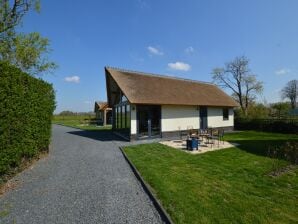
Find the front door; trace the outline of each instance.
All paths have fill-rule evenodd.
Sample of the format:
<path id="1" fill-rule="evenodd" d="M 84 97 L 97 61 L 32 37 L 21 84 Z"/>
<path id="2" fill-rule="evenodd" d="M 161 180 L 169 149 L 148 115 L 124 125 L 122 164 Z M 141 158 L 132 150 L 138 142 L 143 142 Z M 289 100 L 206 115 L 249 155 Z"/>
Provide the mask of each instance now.
<path id="1" fill-rule="evenodd" d="M 160 106 L 150 105 L 138 105 L 137 108 L 138 129 L 138 137 L 141 138 L 160 137 L 160 124 L 161 112 L 161 108 Z"/>
<path id="2" fill-rule="evenodd" d="M 208 127 L 207 116 L 207 107 L 201 107 L 199 108 L 200 114 L 200 129 L 206 129 Z"/>

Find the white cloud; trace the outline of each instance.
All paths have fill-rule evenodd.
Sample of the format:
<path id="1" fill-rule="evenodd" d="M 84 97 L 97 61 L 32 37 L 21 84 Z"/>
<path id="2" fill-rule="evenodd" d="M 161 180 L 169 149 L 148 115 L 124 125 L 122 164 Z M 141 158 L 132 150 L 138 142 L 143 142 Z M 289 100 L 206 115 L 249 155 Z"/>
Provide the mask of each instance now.
<path id="1" fill-rule="evenodd" d="M 163 52 L 156 48 L 157 47 L 148 46 L 147 49 L 151 54 L 158 55 L 163 55 Z"/>
<path id="2" fill-rule="evenodd" d="M 173 63 L 168 63 L 168 67 L 173 70 L 189 71 L 191 68 L 192 67 L 188 64 L 183 62 L 178 62 L 180 61 Z"/>
<path id="3" fill-rule="evenodd" d="M 78 76 L 68 76 L 70 77 L 65 77 L 64 81 L 65 80 L 67 82 L 79 83 L 80 81 L 80 77 Z"/>
<path id="4" fill-rule="evenodd" d="M 286 68 L 281 69 L 277 70 L 275 72 L 276 75 L 285 75 L 291 72 L 291 70 Z"/>
<path id="5" fill-rule="evenodd" d="M 184 53 L 190 54 L 194 53 L 195 49 L 191 46 L 187 47 L 184 51 L 186 52 Z"/>

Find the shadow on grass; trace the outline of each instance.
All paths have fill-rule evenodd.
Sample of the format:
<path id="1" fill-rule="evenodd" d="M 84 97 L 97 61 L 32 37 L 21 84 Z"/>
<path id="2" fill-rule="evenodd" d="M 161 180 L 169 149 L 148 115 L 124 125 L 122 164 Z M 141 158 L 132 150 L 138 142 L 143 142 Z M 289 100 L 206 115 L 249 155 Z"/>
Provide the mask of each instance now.
<path id="1" fill-rule="evenodd" d="M 126 142 L 128 141 L 116 135 L 111 131 L 113 130 L 80 130 L 76 131 L 71 131 L 67 133 L 83 137 L 89 138 L 94 140 L 103 141 L 119 141 Z"/>
<path id="2" fill-rule="evenodd" d="M 269 157 L 269 150 L 275 149 L 279 147 L 284 145 L 287 142 L 294 142 L 298 140 L 296 139 L 281 140 L 277 139 L 279 140 L 237 140 L 231 141 L 231 142 L 240 144 L 236 147 L 238 148 L 249 153 L 255 154 L 256 155 Z"/>

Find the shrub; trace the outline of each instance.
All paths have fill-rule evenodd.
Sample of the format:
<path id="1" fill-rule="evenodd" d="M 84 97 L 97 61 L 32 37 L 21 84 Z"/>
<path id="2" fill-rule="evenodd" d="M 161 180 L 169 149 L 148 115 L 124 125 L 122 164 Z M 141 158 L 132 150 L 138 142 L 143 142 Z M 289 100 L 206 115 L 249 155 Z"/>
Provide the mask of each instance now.
<path id="1" fill-rule="evenodd" d="M 23 72 L 19 69 L 5 62 L 0 62 L 0 175 L 4 174 L 12 167 L 18 166 L 22 159 L 31 157 L 37 154 L 39 150 L 43 150 L 48 148 L 51 132 L 51 120 L 53 112 L 55 108 L 55 96 L 53 86 L 40 79 L 35 78 Z"/>
<path id="2" fill-rule="evenodd" d="M 235 119 L 235 123 L 234 125 L 236 130 L 252 130 L 263 131 L 272 132 L 285 133 L 289 133 L 298 134 L 298 119 L 273 119 L 275 118 L 269 119 L 253 119 L 237 118 L 239 119 Z"/>
<path id="3" fill-rule="evenodd" d="M 272 170 L 270 173 L 270 175 L 276 176 L 289 170 L 289 165 L 285 166 L 285 165 L 282 160 L 286 160 L 287 161 L 291 164 L 297 165 L 298 163 L 298 142 L 286 142 L 286 143 L 280 146 L 269 147 L 268 151 L 268 155 L 269 157 L 274 159 L 272 165 Z"/>

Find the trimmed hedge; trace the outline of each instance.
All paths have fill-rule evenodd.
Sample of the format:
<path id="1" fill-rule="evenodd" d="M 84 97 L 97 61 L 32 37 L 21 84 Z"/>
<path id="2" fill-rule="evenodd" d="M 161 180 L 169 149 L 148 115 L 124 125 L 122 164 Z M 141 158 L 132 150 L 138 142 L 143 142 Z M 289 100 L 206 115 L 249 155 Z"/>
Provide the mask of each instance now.
<path id="1" fill-rule="evenodd" d="M 40 79 L 35 78 L 23 72 L 19 69 L 5 62 L 0 62 L 0 175 L 4 174 L 9 171 L 10 168 L 18 166 L 23 158 L 28 158 L 32 157 L 42 150 L 47 150 L 50 141 L 51 131 L 51 120 L 53 112 L 55 108 L 55 94 L 52 85 Z"/>
<path id="2" fill-rule="evenodd" d="M 234 126 L 236 130 L 253 130 L 271 132 L 285 133 L 289 133 L 298 134 L 298 119 L 241 119 L 237 118 L 239 119 L 235 119 L 235 123 Z"/>

